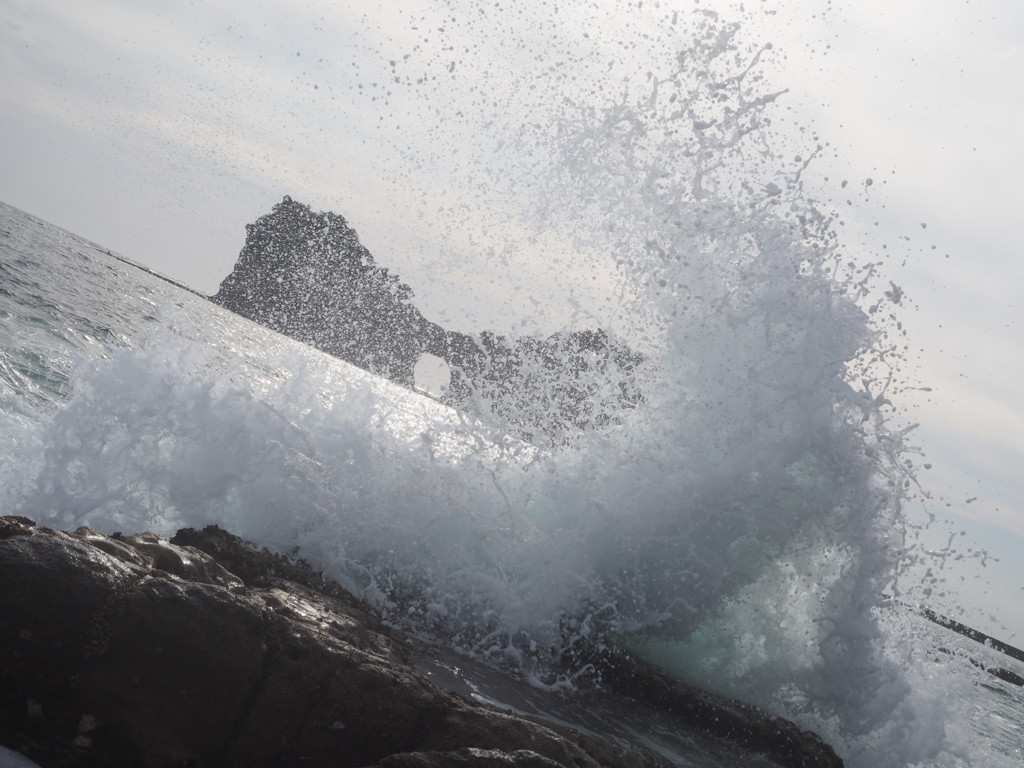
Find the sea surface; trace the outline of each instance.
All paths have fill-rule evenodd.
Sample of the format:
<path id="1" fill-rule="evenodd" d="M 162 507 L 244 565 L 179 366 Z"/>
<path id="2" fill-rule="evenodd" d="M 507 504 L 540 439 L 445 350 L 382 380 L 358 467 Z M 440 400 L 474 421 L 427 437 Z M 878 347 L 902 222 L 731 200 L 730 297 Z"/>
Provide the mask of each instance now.
<path id="1" fill-rule="evenodd" d="M 899 486 L 888 485 L 885 450 L 897 451 L 890 431 L 865 429 L 879 417 L 857 396 L 858 418 L 848 420 L 834 388 L 841 377 L 771 378 L 772 348 L 738 350 L 761 365 L 764 378 L 727 392 L 693 370 L 695 351 L 671 380 L 687 397 L 652 396 L 635 418 L 559 449 L 535 449 L 480 421 L 249 322 L 110 251 L 7 205 L 0 205 L 0 492 L 1 508 L 53 527 L 172 533 L 179 527 L 217 524 L 273 550 L 299 554 L 377 606 L 388 620 L 433 640 L 445 650 L 423 667 L 435 677 L 451 677 L 475 696 L 513 706 L 524 686 L 560 719 L 573 721 L 573 690 L 594 685 L 586 667 L 572 668 L 573 648 L 615 644 L 631 648 L 686 680 L 788 717 L 825 737 L 851 766 L 1014 766 L 1023 763 L 1024 690 L 984 671 L 994 666 L 1024 674 L 1024 664 L 939 627 L 880 595 L 899 581 Z M 720 765 L 723 747 L 695 759 L 692 743 L 673 755 L 680 765 Z M 739 352 L 709 344 L 702 364 L 735 364 Z M 672 752 L 669 738 L 630 731 L 630 737 Z M 771 388 L 788 386 L 801 405 L 789 412 Z"/>

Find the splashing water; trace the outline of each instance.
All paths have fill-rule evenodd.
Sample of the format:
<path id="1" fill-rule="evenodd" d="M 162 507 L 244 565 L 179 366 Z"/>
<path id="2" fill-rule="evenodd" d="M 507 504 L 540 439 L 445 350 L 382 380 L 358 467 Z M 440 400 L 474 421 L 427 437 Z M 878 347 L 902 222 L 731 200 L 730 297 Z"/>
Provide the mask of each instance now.
<path id="1" fill-rule="evenodd" d="M 163 531 L 214 522 L 280 551 L 295 550 L 377 604 L 392 622 L 419 629 L 474 654 L 514 664 L 548 686 L 590 682 L 590 661 L 606 647 L 630 647 L 679 675 L 778 712 L 823 733 L 852 765 L 956 764 L 958 736 L 949 701 L 966 693 L 926 670 L 912 643 L 894 641 L 907 628 L 881 604 L 907 557 L 902 504 L 915 481 L 898 419 L 886 395 L 899 366 L 871 283 L 872 267 L 844 255 L 832 215 L 805 194 L 802 175 L 820 148 L 817 143 L 785 162 L 770 128 L 778 94 L 767 87 L 764 69 L 772 47 L 742 44 L 737 26 L 698 14 L 688 44 L 658 72 L 607 89 L 610 99 L 563 99 L 517 129 L 501 158 L 533 182 L 509 196 L 537 236 L 555 231 L 582 253 L 615 261 L 620 281 L 613 330 L 647 356 L 638 374 L 644 398 L 637 408 L 560 446 L 531 447 L 431 403 L 412 404 L 401 390 L 254 330 L 199 331 L 200 321 L 175 311 L 164 315 L 148 341 L 79 368 L 74 397 L 41 428 L 36 486 L 22 493 L 16 511 L 55 524 Z M 275 364 L 255 370 L 231 360 L 256 344 Z"/>
<path id="2" fill-rule="evenodd" d="M 788 164 L 780 160 L 769 127 L 777 93 L 767 90 L 759 64 L 771 47 L 742 46 L 737 29 L 708 14 L 670 71 L 648 75 L 605 108 L 569 105 L 568 114 L 526 142 L 554 135 L 550 188 L 536 211 L 545 225 L 571 226 L 577 242 L 588 250 L 615 254 L 627 278 L 635 333 L 650 349 L 648 400 L 626 429 L 579 450 L 591 477 L 579 486 L 600 490 L 562 502 L 584 520 L 587 505 L 601 512 L 587 519 L 591 616 L 606 610 L 616 631 L 647 638 L 635 646 L 717 688 L 796 715 L 807 705 L 834 719 L 843 739 L 881 759 L 862 738 L 915 714 L 899 711 L 908 692 L 893 664 L 884 657 L 876 615 L 881 595 L 896 576 L 904 548 L 901 509 L 905 485 L 914 481 L 885 391 L 894 373 L 888 336 L 860 306 L 869 290 L 864 268 L 843 261 L 832 218 L 804 195 L 801 177 L 820 145 Z M 604 537 L 594 542 L 595 518 L 609 521 Z"/>

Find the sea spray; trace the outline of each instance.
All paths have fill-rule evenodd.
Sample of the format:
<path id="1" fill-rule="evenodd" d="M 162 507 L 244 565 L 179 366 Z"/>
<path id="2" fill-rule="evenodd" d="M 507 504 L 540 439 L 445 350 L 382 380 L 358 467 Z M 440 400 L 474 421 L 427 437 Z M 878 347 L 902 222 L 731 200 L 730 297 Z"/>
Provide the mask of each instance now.
<path id="1" fill-rule="evenodd" d="M 818 145 L 783 153 L 769 127 L 777 98 L 763 74 L 771 49 L 739 43 L 739 29 L 704 15 L 688 43 L 629 86 L 601 89 L 601 100 L 559 102 L 512 138 L 504 164 L 529 168 L 535 184 L 515 193 L 518 220 L 569 235 L 582 251 L 616 261 L 622 278 L 613 329 L 645 351 L 639 407 L 572 441 L 539 449 L 334 361 L 255 329 L 245 343 L 218 337 L 175 311 L 162 313 L 144 342 L 77 369 L 70 403 L 42 422 L 35 480 L 14 509 L 48 524 L 171 533 L 177 526 L 216 523 L 270 547 L 300 554 L 375 603 L 391 622 L 430 634 L 474 654 L 518 666 L 543 684 L 566 686 L 601 682 L 585 651 L 608 646 L 636 648 L 680 675 L 763 706 L 825 733 L 856 766 L 952 761 L 946 706 L 920 657 L 896 651 L 882 597 L 906 557 L 900 501 L 913 476 L 888 396 L 894 349 L 886 334 L 887 305 L 901 298 L 872 292 L 872 262 L 845 253 L 832 215 L 805 195 L 801 179 Z M 276 360 L 264 369 L 234 357 L 254 343 Z"/>
<path id="2" fill-rule="evenodd" d="M 738 28 L 706 15 L 696 27 L 692 45 L 678 53 L 674 67 L 648 75 L 607 105 L 570 105 L 553 130 L 546 127 L 527 139 L 543 146 L 544 136 L 554 136 L 552 186 L 538 208 L 540 220 L 569 223 L 584 248 L 616 254 L 636 302 L 631 331 L 650 346 L 652 380 L 627 445 L 601 441 L 605 454 L 589 454 L 604 505 L 622 514 L 608 548 L 596 557 L 604 593 L 614 595 L 619 630 L 643 638 L 633 646 L 670 665 L 711 687 L 798 717 L 808 710 L 837 724 L 836 733 L 866 760 L 883 765 L 883 729 L 915 727 L 917 712 L 902 709 L 909 689 L 885 657 L 875 613 L 903 555 L 901 506 L 905 484 L 914 480 L 886 392 L 898 360 L 881 319 L 886 301 L 899 302 L 898 290 L 868 301 L 872 266 L 847 259 L 833 227 L 837 220 L 803 192 L 802 176 L 821 145 L 813 142 L 788 162 L 770 128 L 776 93 L 766 86 L 761 62 L 772 46 L 741 45 Z"/>

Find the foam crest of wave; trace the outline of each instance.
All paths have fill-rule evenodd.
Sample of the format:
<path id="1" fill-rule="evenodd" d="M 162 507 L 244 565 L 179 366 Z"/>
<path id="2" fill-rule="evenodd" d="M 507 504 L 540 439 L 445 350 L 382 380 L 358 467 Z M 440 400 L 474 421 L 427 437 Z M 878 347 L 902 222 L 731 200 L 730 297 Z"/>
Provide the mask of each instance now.
<path id="1" fill-rule="evenodd" d="M 239 363 L 182 317 L 164 315 L 147 342 L 81 368 L 69 403 L 45 423 L 38 478 L 17 511 L 55 525 L 166 532 L 215 523 L 279 551 L 297 552 L 378 606 L 391 621 L 422 630 L 472 653 L 518 665 L 546 684 L 581 684 L 607 647 L 632 648 L 688 678 L 823 729 L 856 765 L 956 764 L 955 722 L 918 657 L 895 651 L 880 597 L 898 576 L 906 551 L 901 504 L 914 477 L 905 460 L 905 433 L 886 396 L 897 363 L 870 280 L 872 266 L 845 257 L 829 214 L 804 194 L 801 179 L 817 143 L 795 153 L 768 130 L 777 93 L 766 87 L 762 64 L 771 48 L 741 45 L 737 28 L 708 16 L 672 63 L 601 106 L 566 103 L 516 137 L 535 183 L 521 213 L 541 232 L 556 230 L 586 252 L 605 254 L 620 266 L 622 309 L 614 331 L 646 354 L 638 378 L 645 397 L 635 409 L 595 421 L 606 425 L 556 446 L 532 447 L 429 401 L 289 343 L 242 351 L 274 362 L 260 372 Z"/>

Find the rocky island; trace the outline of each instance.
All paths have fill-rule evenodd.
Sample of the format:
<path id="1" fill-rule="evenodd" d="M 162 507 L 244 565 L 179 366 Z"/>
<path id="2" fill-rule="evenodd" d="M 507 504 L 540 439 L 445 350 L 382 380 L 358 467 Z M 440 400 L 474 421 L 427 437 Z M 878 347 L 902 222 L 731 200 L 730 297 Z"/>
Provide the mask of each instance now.
<path id="1" fill-rule="evenodd" d="M 451 379 L 442 399 L 450 405 L 484 417 L 490 415 L 528 439 L 554 438 L 569 431 L 597 427 L 615 418 L 615 413 L 635 405 L 641 396 L 634 374 L 643 357 L 601 329 L 557 333 L 545 338 L 527 336 L 512 341 L 485 329 L 475 336 L 446 329 L 426 319 L 412 302 L 414 292 L 386 267 L 380 267 L 342 216 L 329 212 L 317 212 L 287 196 L 270 212 L 247 226 L 246 242 L 234 267 L 212 299 L 229 310 L 408 387 L 414 387 L 414 368 L 424 353 L 446 361 Z"/>

